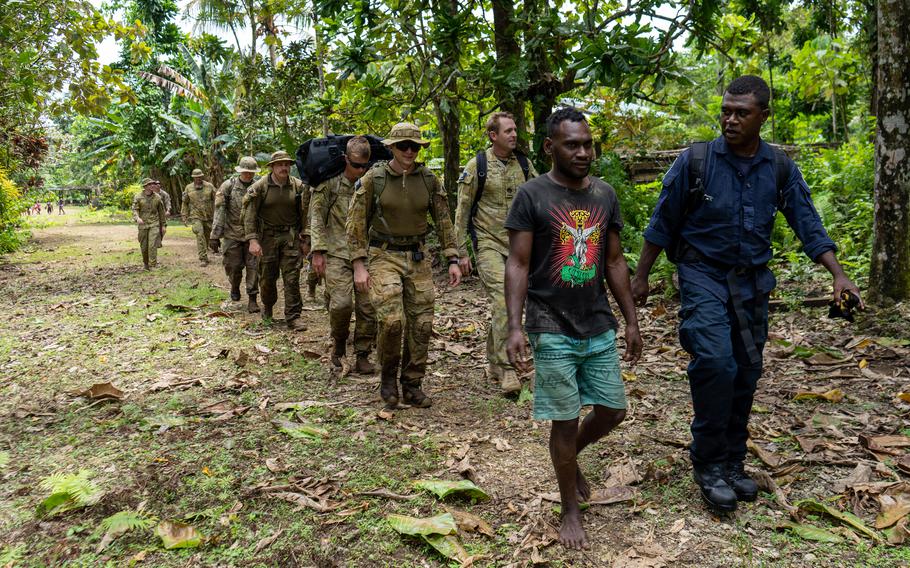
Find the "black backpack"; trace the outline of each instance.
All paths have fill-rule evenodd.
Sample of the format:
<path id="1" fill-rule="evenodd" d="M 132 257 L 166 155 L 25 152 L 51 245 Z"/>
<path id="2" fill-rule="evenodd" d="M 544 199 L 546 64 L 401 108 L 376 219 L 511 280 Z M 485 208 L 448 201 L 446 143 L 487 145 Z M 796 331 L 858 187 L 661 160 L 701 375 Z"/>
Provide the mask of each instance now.
<path id="1" fill-rule="evenodd" d="M 683 214 L 678 224 L 676 237 L 666 251 L 668 260 L 677 264 L 680 259 L 685 248 L 685 242 L 679 235 L 686 218 L 702 204 L 705 195 L 704 188 L 705 183 L 708 142 L 696 142 L 691 145 L 688 166 L 689 187 L 684 206 Z M 777 199 L 777 208 L 781 206 L 784 188 L 792 170 L 792 161 L 784 151 L 777 147 L 772 147 L 773 155 L 772 166 L 775 172 Z"/>
<path id="2" fill-rule="evenodd" d="M 477 250 L 477 240 L 476 229 L 474 225 L 474 218 L 477 212 L 484 188 L 487 175 L 488 167 L 486 152 L 485 150 L 477 153 L 475 158 L 476 162 L 477 187 L 470 211 L 467 228 L 475 251 Z M 530 166 L 527 156 L 521 152 L 515 151 L 514 154 L 519 163 L 526 182 L 529 178 Z"/>
<path id="3" fill-rule="evenodd" d="M 355 135 L 331 135 L 327 137 L 315 138 L 305 141 L 296 151 L 296 165 L 301 180 L 306 184 L 314 188 L 323 182 L 342 173 L 345 168 L 344 156 L 347 143 Z M 371 135 L 365 135 L 371 146 L 370 164 L 383 160 L 392 160 L 392 155 L 379 137 Z"/>

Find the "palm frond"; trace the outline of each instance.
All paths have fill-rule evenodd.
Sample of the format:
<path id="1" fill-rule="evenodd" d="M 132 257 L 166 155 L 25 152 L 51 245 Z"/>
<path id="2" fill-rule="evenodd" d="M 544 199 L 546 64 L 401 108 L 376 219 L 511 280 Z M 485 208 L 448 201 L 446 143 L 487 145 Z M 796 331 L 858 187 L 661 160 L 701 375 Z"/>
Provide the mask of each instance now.
<path id="1" fill-rule="evenodd" d="M 201 102 L 195 94 L 182 86 L 162 77 L 143 71 L 138 71 L 139 76 L 167 91 L 194 101 Z"/>

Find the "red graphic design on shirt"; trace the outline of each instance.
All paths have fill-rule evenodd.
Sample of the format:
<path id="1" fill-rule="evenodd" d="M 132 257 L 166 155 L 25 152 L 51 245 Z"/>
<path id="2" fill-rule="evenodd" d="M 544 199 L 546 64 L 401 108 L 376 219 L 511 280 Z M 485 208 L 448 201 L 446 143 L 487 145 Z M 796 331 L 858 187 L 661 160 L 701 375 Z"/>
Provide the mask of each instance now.
<path id="1" fill-rule="evenodd" d="M 605 214 L 601 208 L 595 207 L 590 211 L 582 209 L 573 209 L 557 206 L 549 213 L 552 219 L 551 224 L 555 239 L 552 256 L 551 278 L 555 286 L 566 287 L 586 286 L 592 282 L 597 274 L 601 251 L 600 245 Z"/>

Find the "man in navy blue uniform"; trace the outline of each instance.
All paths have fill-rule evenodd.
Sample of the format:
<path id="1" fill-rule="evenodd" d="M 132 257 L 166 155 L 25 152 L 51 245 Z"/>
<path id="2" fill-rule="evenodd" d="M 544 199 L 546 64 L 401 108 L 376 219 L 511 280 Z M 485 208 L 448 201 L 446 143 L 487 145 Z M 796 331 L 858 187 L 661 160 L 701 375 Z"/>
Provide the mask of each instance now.
<path id="1" fill-rule="evenodd" d="M 810 191 L 797 166 L 782 152 L 761 141 L 760 130 L 769 115 L 770 89 L 762 78 L 748 75 L 733 80 L 724 93 L 720 117 L 722 136 L 710 142 L 693 145 L 678 158 L 664 178 L 662 191 L 644 236 L 645 240 L 631 289 L 637 305 L 644 305 L 648 295 L 648 273 L 663 249 L 677 266 L 680 286 L 680 344 L 691 355 L 688 371 L 694 414 L 690 452 L 695 478 L 705 501 L 716 511 L 734 511 L 738 501 L 754 501 L 758 488 L 743 470 L 753 396 L 762 370 L 762 352 L 767 336 L 768 297 L 776 282 L 766 263 L 772 258 L 771 234 L 778 209 L 802 243 L 805 254 L 832 273 L 835 300 L 847 291 L 859 298 L 859 290 L 845 274 L 835 256 L 836 246 L 827 234 L 812 203 Z"/>

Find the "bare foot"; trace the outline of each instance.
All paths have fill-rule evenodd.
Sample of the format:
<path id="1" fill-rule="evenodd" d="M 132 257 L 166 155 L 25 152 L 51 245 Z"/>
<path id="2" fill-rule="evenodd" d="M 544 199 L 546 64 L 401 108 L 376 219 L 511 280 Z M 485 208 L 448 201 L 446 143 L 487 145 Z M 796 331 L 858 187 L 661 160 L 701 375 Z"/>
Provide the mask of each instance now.
<path id="1" fill-rule="evenodd" d="M 559 541 L 565 548 L 576 550 L 588 549 L 590 548 L 586 534 L 581 524 L 580 512 L 564 514 L 559 531 Z"/>
<path id="2" fill-rule="evenodd" d="M 579 503 L 585 503 L 590 499 L 591 491 L 589 483 L 579 468 L 577 468 L 576 479 L 576 490 Z"/>

